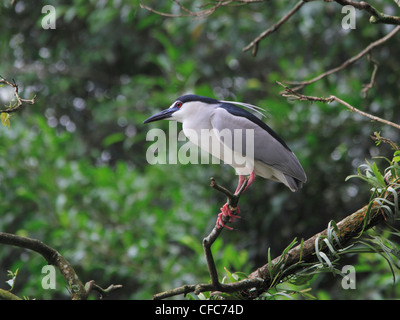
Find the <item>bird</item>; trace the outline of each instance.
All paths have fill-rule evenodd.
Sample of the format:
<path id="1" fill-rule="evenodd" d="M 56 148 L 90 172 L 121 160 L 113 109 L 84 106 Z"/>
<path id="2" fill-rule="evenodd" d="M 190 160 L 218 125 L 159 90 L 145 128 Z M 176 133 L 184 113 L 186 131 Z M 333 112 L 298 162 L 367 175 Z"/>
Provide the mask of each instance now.
<path id="1" fill-rule="evenodd" d="M 181 122 L 184 135 L 193 143 L 205 151 L 233 167 L 239 177 L 238 183 L 235 194 L 239 192 L 247 178 L 247 184 L 243 191 L 247 189 L 254 181 L 257 176 L 282 183 L 293 192 L 298 191 L 307 180 L 306 174 L 298 159 L 281 137 L 256 115 L 261 113 L 262 108 L 243 102 L 219 100 L 194 94 L 186 94 L 176 99 L 170 107 L 146 119 L 143 124 L 161 120 L 167 120 Z M 232 212 L 227 203 L 221 209 L 216 224 L 218 228 L 224 227 L 230 229 L 223 221 L 222 216 L 228 217 L 230 223 L 240 216 Z"/>

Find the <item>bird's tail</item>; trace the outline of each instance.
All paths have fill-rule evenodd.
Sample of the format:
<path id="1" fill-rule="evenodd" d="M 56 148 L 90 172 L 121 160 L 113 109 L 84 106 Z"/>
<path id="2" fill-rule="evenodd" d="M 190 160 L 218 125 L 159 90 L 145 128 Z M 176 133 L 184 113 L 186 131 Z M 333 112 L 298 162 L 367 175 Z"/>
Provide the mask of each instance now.
<path id="1" fill-rule="evenodd" d="M 306 181 L 301 181 L 297 179 L 287 175 L 284 175 L 286 179 L 287 183 L 287 185 L 293 193 L 294 192 L 295 192 L 302 188 L 303 184 Z"/>

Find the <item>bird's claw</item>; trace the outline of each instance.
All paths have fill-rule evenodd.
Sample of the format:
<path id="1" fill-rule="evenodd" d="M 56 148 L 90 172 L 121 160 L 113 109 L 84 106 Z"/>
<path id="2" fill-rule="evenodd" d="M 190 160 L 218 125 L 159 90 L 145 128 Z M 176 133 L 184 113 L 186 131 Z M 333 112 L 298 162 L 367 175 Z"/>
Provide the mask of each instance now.
<path id="1" fill-rule="evenodd" d="M 235 219 L 239 219 L 242 218 L 238 215 L 234 215 L 233 212 L 234 211 L 238 213 L 236 214 L 240 214 L 240 212 L 239 207 L 238 207 L 233 210 L 230 209 L 228 203 L 226 203 L 221 209 L 221 213 L 218 214 L 218 217 L 216 223 L 217 228 L 222 228 L 222 227 L 226 228 L 230 230 L 232 230 L 234 229 L 230 227 L 225 224 L 223 220 L 223 217 L 227 217 L 229 218 L 228 222 L 234 222 Z"/>

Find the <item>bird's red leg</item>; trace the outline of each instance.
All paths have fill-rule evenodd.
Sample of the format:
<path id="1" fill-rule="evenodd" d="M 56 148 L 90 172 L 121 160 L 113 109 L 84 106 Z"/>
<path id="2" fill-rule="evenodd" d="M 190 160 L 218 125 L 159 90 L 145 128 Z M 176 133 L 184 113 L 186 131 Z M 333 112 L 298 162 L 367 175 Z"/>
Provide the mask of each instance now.
<path id="1" fill-rule="evenodd" d="M 244 191 L 253 183 L 256 177 L 256 175 L 254 171 L 252 171 L 250 175 L 249 179 L 245 188 Z"/>
<path id="2" fill-rule="evenodd" d="M 218 215 L 218 217 L 216 223 L 217 228 L 225 227 L 226 228 L 230 230 L 233 230 L 233 228 L 226 226 L 224 222 L 222 217 L 229 217 L 229 222 L 234 222 L 235 218 L 236 219 L 242 218 L 237 214 L 240 214 L 240 210 L 238 206 L 237 205 L 236 211 L 237 215 L 234 215 L 230 209 L 228 203 L 225 203 L 223 207 L 222 206 L 221 211 Z M 254 171 L 252 171 L 249 178 L 246 186 L 243 191 L 244 192 L 254 181 L 256 177 L 256 175 Z M 239 179 L 237 188 L 236 189 L 235 194 L 237 194 L 241 188 L 245 180 L 245 178 L 243 175 L 239 175 Z"/>
<path id="3" fill-rule="evenodd" d="M 235 194 L 238 193 L 238 192 L 241 188 L 245 180 L 245 177 L 243 175 L 239 175 L 239 179 L 237 187 L 235 191 Z"/>
<path id="4" fill-rule="evenodd" d="M 236 195 L 242 187 L 242 186 L 245 181 L 245 177 L 243 175 L 239 175 L 239 179 L 237 187 L 234 194 Z M 236 211 L 237 215 L 241 214 L 240 213 L 240 210 L 238 205 L 236 208 Z M 229 210 L 228 203 L 226 203 L 227 208 L 230 212 L 230 215 L 232 215 L 232 211 Z M 234 216 L 234 217 L 239 218 L 241 217 L 238 216 Z M 233 221 L 233 220 L 234 219 L 230 220 Z"/>

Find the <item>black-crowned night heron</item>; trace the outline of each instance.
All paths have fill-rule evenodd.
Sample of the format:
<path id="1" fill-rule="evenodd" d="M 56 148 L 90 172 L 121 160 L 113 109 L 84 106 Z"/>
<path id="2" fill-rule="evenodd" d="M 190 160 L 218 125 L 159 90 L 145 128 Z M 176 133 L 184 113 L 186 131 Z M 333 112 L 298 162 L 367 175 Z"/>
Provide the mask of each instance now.
<path id="1" fill-rule="evenodd" d="M 235 194 L 240 190 L 245 180 L 245 176 L 249 176 L 246 188 L 250 186 L 257 175 L 267 179 L 275 180 L 284 184 L 293 192 L 301 188 L 306 181 L 306 175 L 296 156 L 282 139 L 267 125 L 252 113 L 238 106 L 239 105 L 258 113 L 261 108 L 241 102 L 221 101 L 211 98 L 195 95 L 184 95 L 175 100 L 169 108 L 158 113 L 145 120 L 143 123 L 147 123 L 164 119 L 182 122 L 182 128 L 185 135 L 190 141 L 202 149 L 233 167 L 239 176 L 239 181 Z M 229 217 L 231 221 L 238 216 L 233 214 L 226 203 L 222 208 L 216 223 L 218 227 L 225 227 L 221 215 Z"/>

